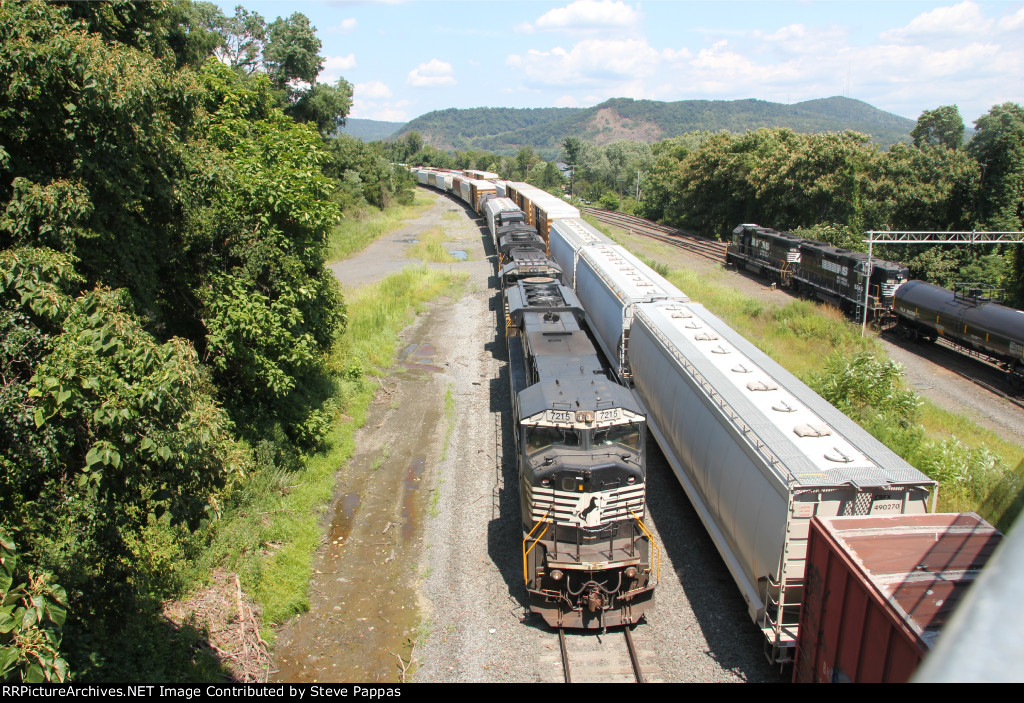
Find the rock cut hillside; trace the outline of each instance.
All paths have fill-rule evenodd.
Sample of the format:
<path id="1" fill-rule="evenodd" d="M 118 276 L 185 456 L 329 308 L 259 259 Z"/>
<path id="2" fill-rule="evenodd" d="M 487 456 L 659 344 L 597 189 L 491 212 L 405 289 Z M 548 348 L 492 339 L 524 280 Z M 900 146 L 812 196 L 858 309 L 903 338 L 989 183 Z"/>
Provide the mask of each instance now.
<path id="1" fill-rule="evenodd" d="M 869 134 L 880 144 L 887 146 L 900 141 L 909 142 L 915 121 L 880 110 L 862 101 L 841 97 L 832 97 L 788 105 L 753 99 L 726 101 L 691 100 L 672 102 L 615 98 L 590 108 L 495 108 L 449 109 L 427 113 L 407 123 L 394 137 L 409 131 L 419 131 L 426 143 L 441 149 L 478 149 L 511 155 L 528 145 L 549 159 L 557 155 L 565 138 L 573 136 L 602 145 L 623 139 L 650 142 L 699 130 L 742 132 L 763 127 L 783 127 L 806 133 L 853 130 Z"/>

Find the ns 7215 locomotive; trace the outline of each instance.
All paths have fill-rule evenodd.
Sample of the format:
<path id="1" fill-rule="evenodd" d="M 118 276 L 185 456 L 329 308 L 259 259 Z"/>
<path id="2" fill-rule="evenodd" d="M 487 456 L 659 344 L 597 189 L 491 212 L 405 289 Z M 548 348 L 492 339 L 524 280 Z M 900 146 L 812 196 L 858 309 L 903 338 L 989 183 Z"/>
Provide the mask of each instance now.
<path id="1" fill-rule="evenodd" d="M 541 614 L 550 626 L 589 629 L 634 624 L 652 604 L 657 566 L 651 561 L 652 538 L 643 523 L 645 502 L 645 417 L 629 390 L 613 381 L 583 326 L 583 309 L 572 290 L 547 277 L 529 277 L 506 287 L 508 317 L 506 332 L 520 485 L 523 538 L 523 575 L 532 611 Z"/>

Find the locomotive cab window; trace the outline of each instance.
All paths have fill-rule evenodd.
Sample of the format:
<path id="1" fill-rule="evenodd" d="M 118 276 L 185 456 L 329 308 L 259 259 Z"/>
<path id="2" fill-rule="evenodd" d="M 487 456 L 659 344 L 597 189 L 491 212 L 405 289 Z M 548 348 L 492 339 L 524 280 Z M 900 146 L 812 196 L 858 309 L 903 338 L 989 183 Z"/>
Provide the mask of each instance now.
<path id="1" fill-rule="evenodd" d="M 532 455 L 549 447 L 570 448 L 580 447 L 581 443 L 580 433 L 575 430 L 541 426 L 531 426 L 526 429 L 525 434 L 526 453 Z"/>
<path id="2" fill-rule="evenodd" d="M 639 424 L 635 423 L 631 423 L 624 425 L 619 425 L 596 429 L 593 438 L 593 446 L 599 448 L 617 444 L 635 450 L 639 450 L 641 434 Z"/>

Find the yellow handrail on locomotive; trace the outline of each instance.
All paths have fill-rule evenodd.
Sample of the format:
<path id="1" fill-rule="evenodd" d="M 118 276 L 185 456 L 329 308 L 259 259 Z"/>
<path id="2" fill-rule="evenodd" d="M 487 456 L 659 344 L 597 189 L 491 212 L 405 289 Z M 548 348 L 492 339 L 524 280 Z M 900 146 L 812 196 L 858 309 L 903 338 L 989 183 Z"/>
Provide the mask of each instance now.
<path id="1" fill-rule="evenodd" d="M 657 566 L 656 567 L 656 585 L 660 580 L 660 548 L 651 532 L 646 527 L 638 516 L 631 510 L 628 512 L 633 516 L 641 530 L 648 538 L 655 550 Z"/>
<path id="2" fill-rule="evenodd" d="M 551 523 L 545 522 L 545 518 L 550 514 L 551 510 L 550 508 L 542 517 L 523 540 L 523 561 L 524 583 L 528 585 L 529 581 L 528 575 L 527 558 L 528 555 L 540 540 L 546 532 Z M 527 549 L 526 543 L 536 530 L 542 524 L 546 525 L 544 529 Z"/>

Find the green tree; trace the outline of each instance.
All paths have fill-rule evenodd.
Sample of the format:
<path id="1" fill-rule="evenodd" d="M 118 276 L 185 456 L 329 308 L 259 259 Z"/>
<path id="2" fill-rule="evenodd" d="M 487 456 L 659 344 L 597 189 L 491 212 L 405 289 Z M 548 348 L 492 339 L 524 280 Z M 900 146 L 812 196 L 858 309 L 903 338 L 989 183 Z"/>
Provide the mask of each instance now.
<path id="1" fill-rule="evenodd" d="M 267 74 L 275 88 L 279 90 L 287 90 L 293 81 L 299 81 L 313 85 L 323 66 L 323 58 L 318 53 L 322 45 L 307 17 L 301 13 L 296 12 L 286 19 L 278 18 L 267 27 L 267 39 L 263 52 L 263 61 Z"/>
<path id="2" fill-rule="evenodd" d="M 554 162 L 547 162 L 544 169 L 540 180 L 542 188 L 546 190 L 560 191 L 564 183 L 564 180 L 557 166 Z"/>
<path id="3" fill-rule="evenodd" d="M 517 153 L 515 160 L 516 171 L 521 180 L 525 181 L 529 176 L 530 169 L 540 160 L 531 147 L 527 146 L 521 148 Z"/>
<path id="4" fill-rule="evenodd" d="M 964 130 L 964 123 L 956 105 L 938 107 L 934 110 L 925 110 L 918 119 L 917 123 L 911 133 L 914 145 L 919 148 L 940 146 L 950 149 L 959 149 L 963 144 Z"/>
<path id="5" fill-rule="evenodd" d="M 975 122 L 976 132 L 967 147 L 968 153 L 979 162 L 982 174 L 977 216 L 980 226 L 991 231 L 1021 231 L 1024 227 L 1024 108 L 1013 102 L 991 107 L 988 113 Z M 1013 252 L 1011 295 L 1012 303 L 1019 307 L 1024 306 L 1024 251 L 1018 245 Z"/>
<path id="6" fill-rule="evenodd" d="M 220 60 L 246 75 L 251 75 L 261 68 L 263 51 L 267 40 L 267 32 L 265 20 L 262 16 L 239 5 L 235 9 L 235 16 L 228 18 L 224 18 L 221 30 L 223 39 L 216 52 L 217 56 Z"/>
<path id="7" fill-rule="evenodd" d="M 20 568 L 15 541 L 4 528 L 0 525 L 0 680 L 30 683 L 61 683 L 67 680 L 68 668 L 59 651 L 62 637 L 62 627 L 66 619 L 67 597 L 65 590 L 58 584 L 52 583 L 49 575 Z"/>

